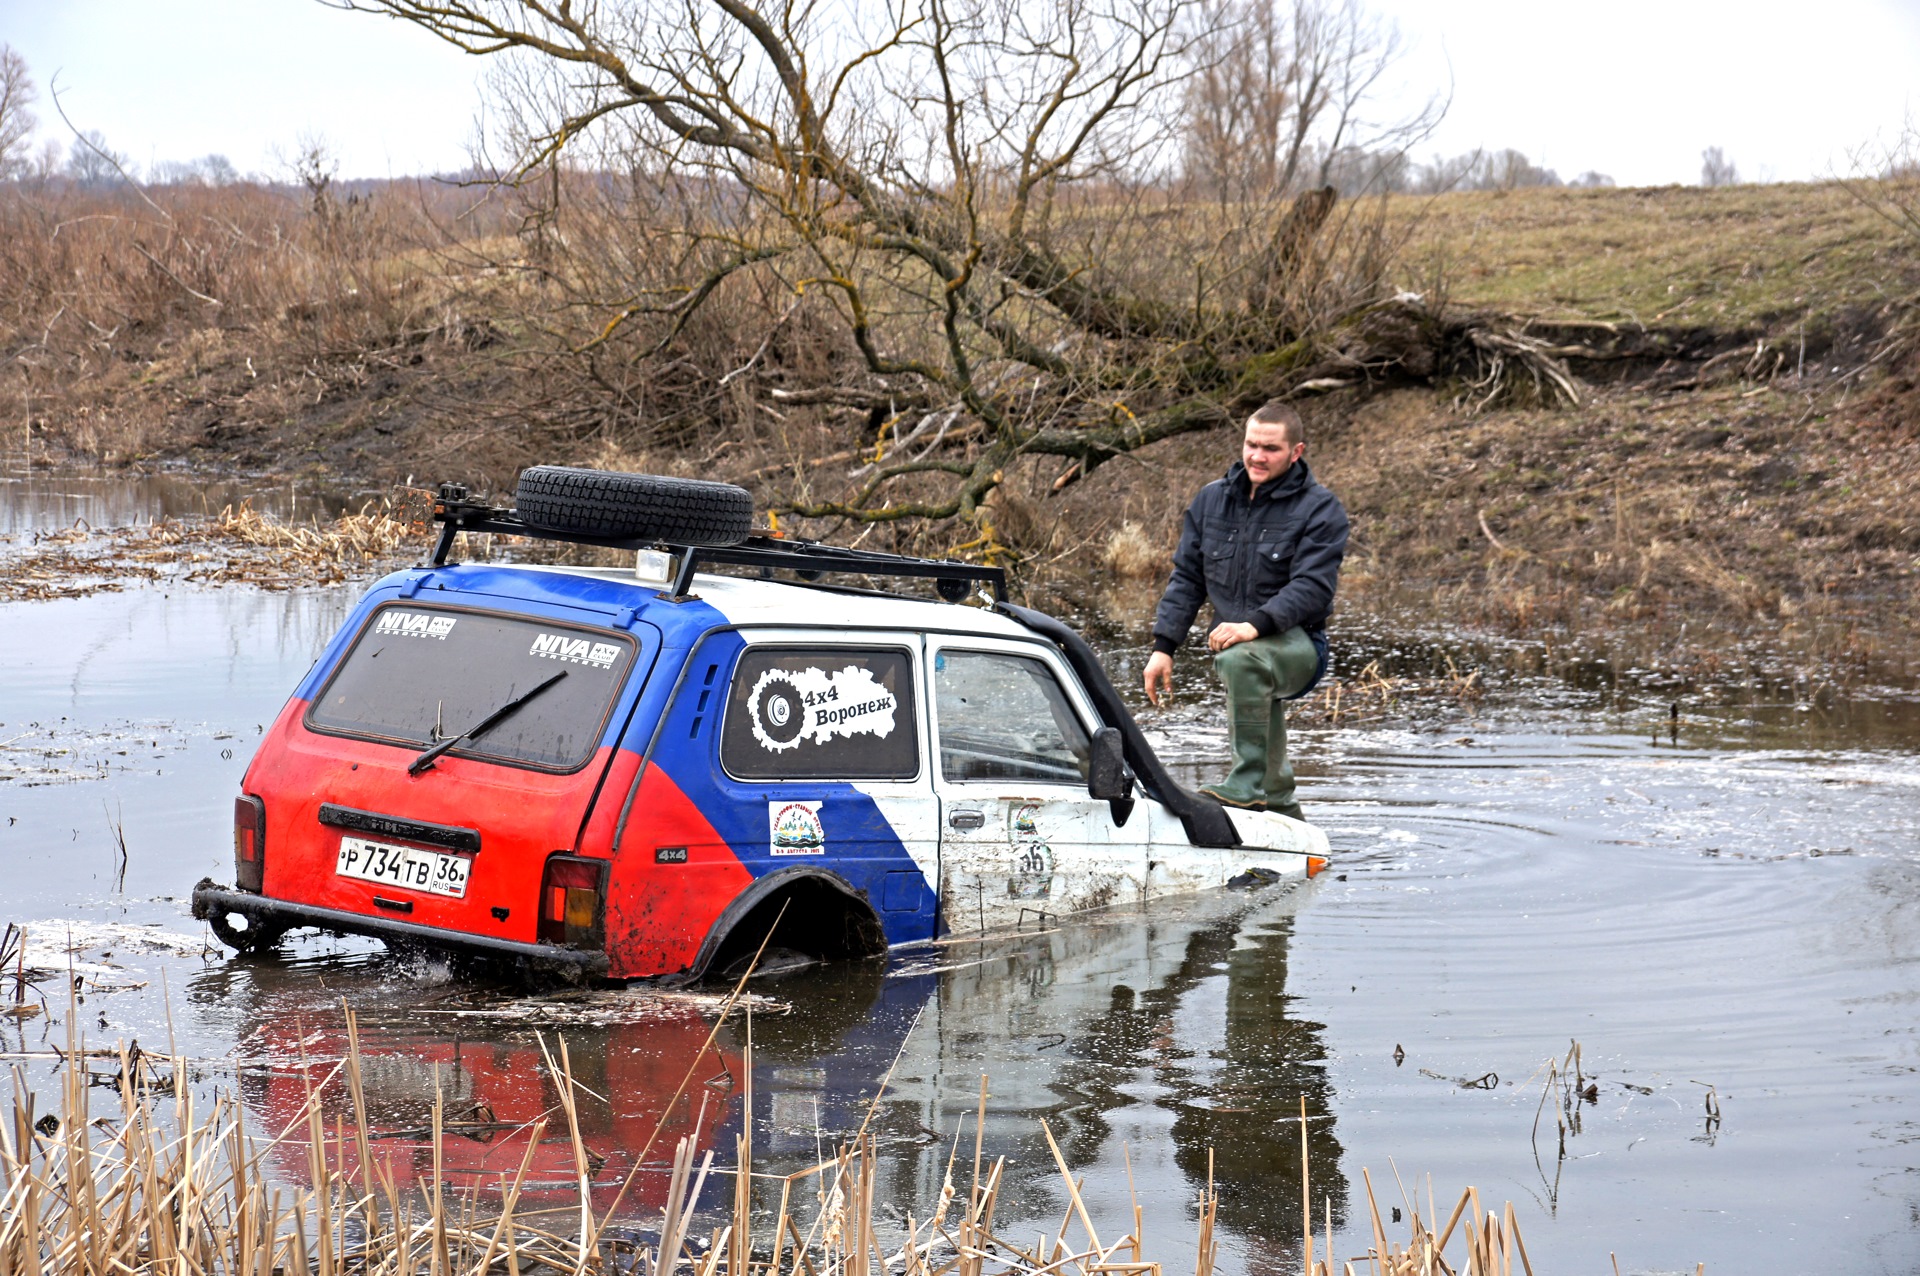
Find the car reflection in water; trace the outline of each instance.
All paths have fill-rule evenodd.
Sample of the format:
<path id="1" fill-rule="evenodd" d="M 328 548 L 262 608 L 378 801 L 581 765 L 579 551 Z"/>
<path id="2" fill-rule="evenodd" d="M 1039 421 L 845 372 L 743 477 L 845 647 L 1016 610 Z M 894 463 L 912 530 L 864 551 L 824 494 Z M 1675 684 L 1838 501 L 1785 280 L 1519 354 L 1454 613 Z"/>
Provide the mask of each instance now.
<path id="1" fill-rule="evenodd" d="M 877 962 L 832 964 L 755 985 L 789 1009 L 752 1015 L 755 1171 L 772 1175 L 803 1170 L 866 1122 L 886 1161 L 880 1198 L 922 1215 L 938 1197 L 955 1136 L 963 1140 L 962 1174 L 971 1173 L 972 1119 L 988 1076 L 986 1154 L 1009 1156 L 1002 1219 L 1057 1217 L 1065 1200 L 1039 1122 L 1049 1123 L 1094 1210 L 1124 1232 L 1132 1218 L 1123 1142 L 1155 1251 L 1192 1243 L 1191 1205 L 1210 1173 L 1221 1194 L 1220 1224 L 1252 1254 L 1279 1255 L 1297 1244 L 1300 1182 L 1299 1099 L 1307 1102 L 1317 1217 L 1330 1190 L 1337 1219 L 1344 1211 L 1319 1025 L 1290 1017 L 1285 964 L 1294 911 L 1306 893 L 1269 890 L 1179 899 L 1063 921 L 1037 918 L 1025 934 L 951 941 Z M 675 1141 L 688 1135 L 722 1167 L 732 1166 L 744 1097 L 747 1019 L 737 1012 L 696 1067 L 719 997 L 672 994 L 649 988 L 514 998 L 463 983 L 431 987 L 393 978 L 384 958 L 325 970 L 323 991 L 313 961 L 232 961 L 195 984 L 196 1002 L 242 1013 L 243 1096 L 260 1131 L 293 1131 L 277 1165 L 292 1181 L 306 1180 L 305 1100 L 347 1053 L 339 997 L 356 1008 L 374 1161 L 389 1165 L 396 1187 L 429 1186 L 434 1088 L 444 1096 L 444 1183 L 494 1193 L 519 1168 L 533 1121 L 549 1122 L 522 1195 L 530 1206 L 572 1196 L 576 1171 L 555 1077 L 542 1054 L 566 1042 L 596 1205 L 604 1209 L 652 1142 L 621 1212 L 642 1214 L 661 1205 Z M 349 1135 L 328 1160 L 358 1176 L 350 1099 L 343 1072 L 320 1089 L 328 1136 Z M 731 1180 L 709 1180 L 707 1205 L 724 1208 Z"/>
<path id="2" fill-rule="evenodd" d="M 564 1022 L 535 1029 L 431 1006 L 410 1018 L 398 1008 L 364 1007 L 359 1011 L 360 1067 L 376 1184 L 389 1176 L 396 1190 L 431 1189 L 433 1108 L 437 1090 L 443 1104 L 442 1183 L 449 1190 L 497 1193 L 519 1172 L 537 1121 L 547 1123 L 521 1188 L 528 1207 L 575 1199 L 577 1169 L 556 1071 L 564 1039 L 593 1199 L 601 1209 L 610 1205 L 648 1142 L 668 1159 L 679 1138 L 693 1134 L 701 1150 L 732 1147 L 715 1132 L 735 1122 L 742 1055 L 726 1041 L 694 1068 L 712 1023 L 697 1004 L 655 1005 L 645 1020 L 612 1024 Z M 361 1173 L 352 1096 L 346 1068 L 347 1035 L 338 1006 L 261 1020 L 247 1037 L 247 1053 L 266 1066 L 242 1069 L 240 1092 L 259 1131 L 288 1137 L 276 1150 L 278 1172 L 291 1181 L 310 1183 L 307 1096 L 317 1087 L 329 1165 L 357 1182 Z M 664 1197 L 665 1179 L 642 1173 L 624 1198 L 634 1209 L 658 1208 Z M 670 1113 L 666 1107 L 691 1069 L 693 1079 Z"/>

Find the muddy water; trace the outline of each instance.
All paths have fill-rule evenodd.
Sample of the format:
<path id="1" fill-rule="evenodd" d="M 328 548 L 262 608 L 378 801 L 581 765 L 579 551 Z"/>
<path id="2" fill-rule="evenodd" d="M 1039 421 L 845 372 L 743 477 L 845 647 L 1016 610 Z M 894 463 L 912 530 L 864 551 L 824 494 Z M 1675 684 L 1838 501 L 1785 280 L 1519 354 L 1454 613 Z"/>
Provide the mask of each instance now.
<path id="1" fill-rule="evenodd" d="M 259 512 L 303 521 L 316 516 L 335 516 L 354 503 L 345 490 L 319 490 L 310 485 L 268 486 L 247 478 L 216 480 L 184 473 L 160 472 L 132 477 L 115 473 L 45 471 L 18 465 L 0 456 L 0 536 L 8 537 L 75 528 L 98 529 L 138 525 L 169 518 L 185 518 L 218 514 L 223 508 L 248 503 Z"/>
<path id="2" fill-rule="evenodd" d="M 1920 1039 L 1920 733 L 1899 693 L 1824 702 L 1783 687 L 1693 689 L 1676 729 L 1659 685 L 1513 677 L 1490 704 L 1424 709 L 1418 727 L 1318 729 L 1298 735 L 1304 803 L 1333 839 L 1337 863 L 1307 891 L 1213 896 L 767 983 L 753 1019 L 753 1126 L 765 1169 L 798 1167 L 863 1120 L 890 1066 L 893 1081 L 872 1112 L 893 1176 L 882 1195 L 923 1216 L 989 1074 L 987 1149 L 1012 1157 L 1014 1236 L 1057 1227 L 1065 1205 L 1038 1122 L 1049 1122 L 1104 1231 L 1127 1231 L 1129 1161 L 1152 1250 L 1177 1267 L 1191 1260 L 1192 1202 L 1213 1158 L 1229 1273 L 1290 1270 L 1299 1253 L 1300 1101 L 1305 1098 L 1316 1217 L 1330 1194 L 1339 1256 L 1363 1253 L 1370 1230 L 1360 1170 L 1370 1169 L 1383 1216 L 1432 1177 L 1443 1210 L 1465 1184 L 1515 1204 L 1537 1271 L 1622 1271 L 1913 1270 L 1920 1265 Z M 0 607 L 0 855 L 4 917 L 28 924 L 35 963 L 81 974 L 81 1001 L 70 1008 L 63 980 L 46 982 L 47 1013 L 3 1029 L 34 1085 L 52 1081 L 47 1049 L 70 1031 L 174 1046 L 205 1063 L 206 1084 L 236 1086 L 261 1128 L 280 1126 L 301 1100 L 300 1062 L 337 1056 L 341 1001 L 360 1010 L 372 1116 L 406 1167 L 438 1076 L 458 1127 L 446 1175 L 472 1185 L 520 1162 L 513 1128 L 553 1105 L 536 1034 L 562 1033 L 588 1100 L 582 1116 L 604 1202 L 665 1114 L 666 1137 L 692 1132 L 724 1162 L 744 1119 L 745 1024 L 731 1024 L 695 1078 L 696 1101 L 666 1108 L 712 1024 L 713 999 L 638 989 L 531 996 L 391 959 L 375 944 L 307 938 L 276 958 L 237 960 L 205 942 L 183 902 L 195 879 L 229 875 L 230 803 L 253 743 L 352 602 L 352 590 L 280 594 L 172 589 Z M 1196 666 L 1182 708 L 1144 721 L 1194 779 L 1221 745 Z M 1542 1108 L 1544 1066 L 1577 1041 L 1586 1092 Z M 536 1192 L 564 1197 L 571 1152 L 557 1144 L 536 1160 Z M 655 1201 L 662 1177 L 642 1172 L 637 1202 Z"/>

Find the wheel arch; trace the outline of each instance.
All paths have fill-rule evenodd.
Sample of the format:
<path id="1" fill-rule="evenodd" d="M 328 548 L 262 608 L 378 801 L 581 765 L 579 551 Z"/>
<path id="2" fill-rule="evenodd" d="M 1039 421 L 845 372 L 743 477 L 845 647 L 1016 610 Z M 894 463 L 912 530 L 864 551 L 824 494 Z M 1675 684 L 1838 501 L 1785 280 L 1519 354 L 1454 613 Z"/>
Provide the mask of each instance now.
<path id="1" fill-rule="evenodd" d="M 684 977 L 694 981 L 776 938 L 823 958 L 877 956 L 885 951 L 886 941 L 881 918 L 866 895 L 837 873 L 813 866 L 788 866 L 758 878 L 738 894 L 715 919 Z"/>

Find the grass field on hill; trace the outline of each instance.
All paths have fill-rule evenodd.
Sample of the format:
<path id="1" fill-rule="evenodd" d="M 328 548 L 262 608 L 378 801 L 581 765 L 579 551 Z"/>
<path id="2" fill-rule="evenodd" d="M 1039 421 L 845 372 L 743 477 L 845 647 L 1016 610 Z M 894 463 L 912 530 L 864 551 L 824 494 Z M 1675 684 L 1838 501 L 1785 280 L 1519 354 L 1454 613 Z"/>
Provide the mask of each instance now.
<path id="1" fill-rule="evenodd" d="M 1592 320 L 1653 326 L 1776 329 L 1803 319 L 1817 327 L 1850 310 L 1872 309 L 1910 290 L 1919 241 L 1837 184 L 1782 184 L 1719 188 L 1545 189 L 1454 193 L 1429 199 L 1399 198 L 1396 214 L 1417 219 L 1412 260 L 1439 263 L 1449 278 L 1451 300 L 1528 318 Z"/>

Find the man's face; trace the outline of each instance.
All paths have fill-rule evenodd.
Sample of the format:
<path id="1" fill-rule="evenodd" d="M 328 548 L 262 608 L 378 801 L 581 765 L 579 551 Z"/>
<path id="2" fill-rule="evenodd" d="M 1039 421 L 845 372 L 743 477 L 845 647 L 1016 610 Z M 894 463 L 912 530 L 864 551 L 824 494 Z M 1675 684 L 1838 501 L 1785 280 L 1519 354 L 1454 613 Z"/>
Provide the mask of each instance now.
<path id="1" fill-rule="evenodd" d="M 1304 453 L 1305 445 L 1289 442 L 1286 427 L 1282 424 L 1271 424 L 1248 420 L 1245 431 L 1242 459 L 1252 486 L 1256 488 L 1283 475 Z"/>

